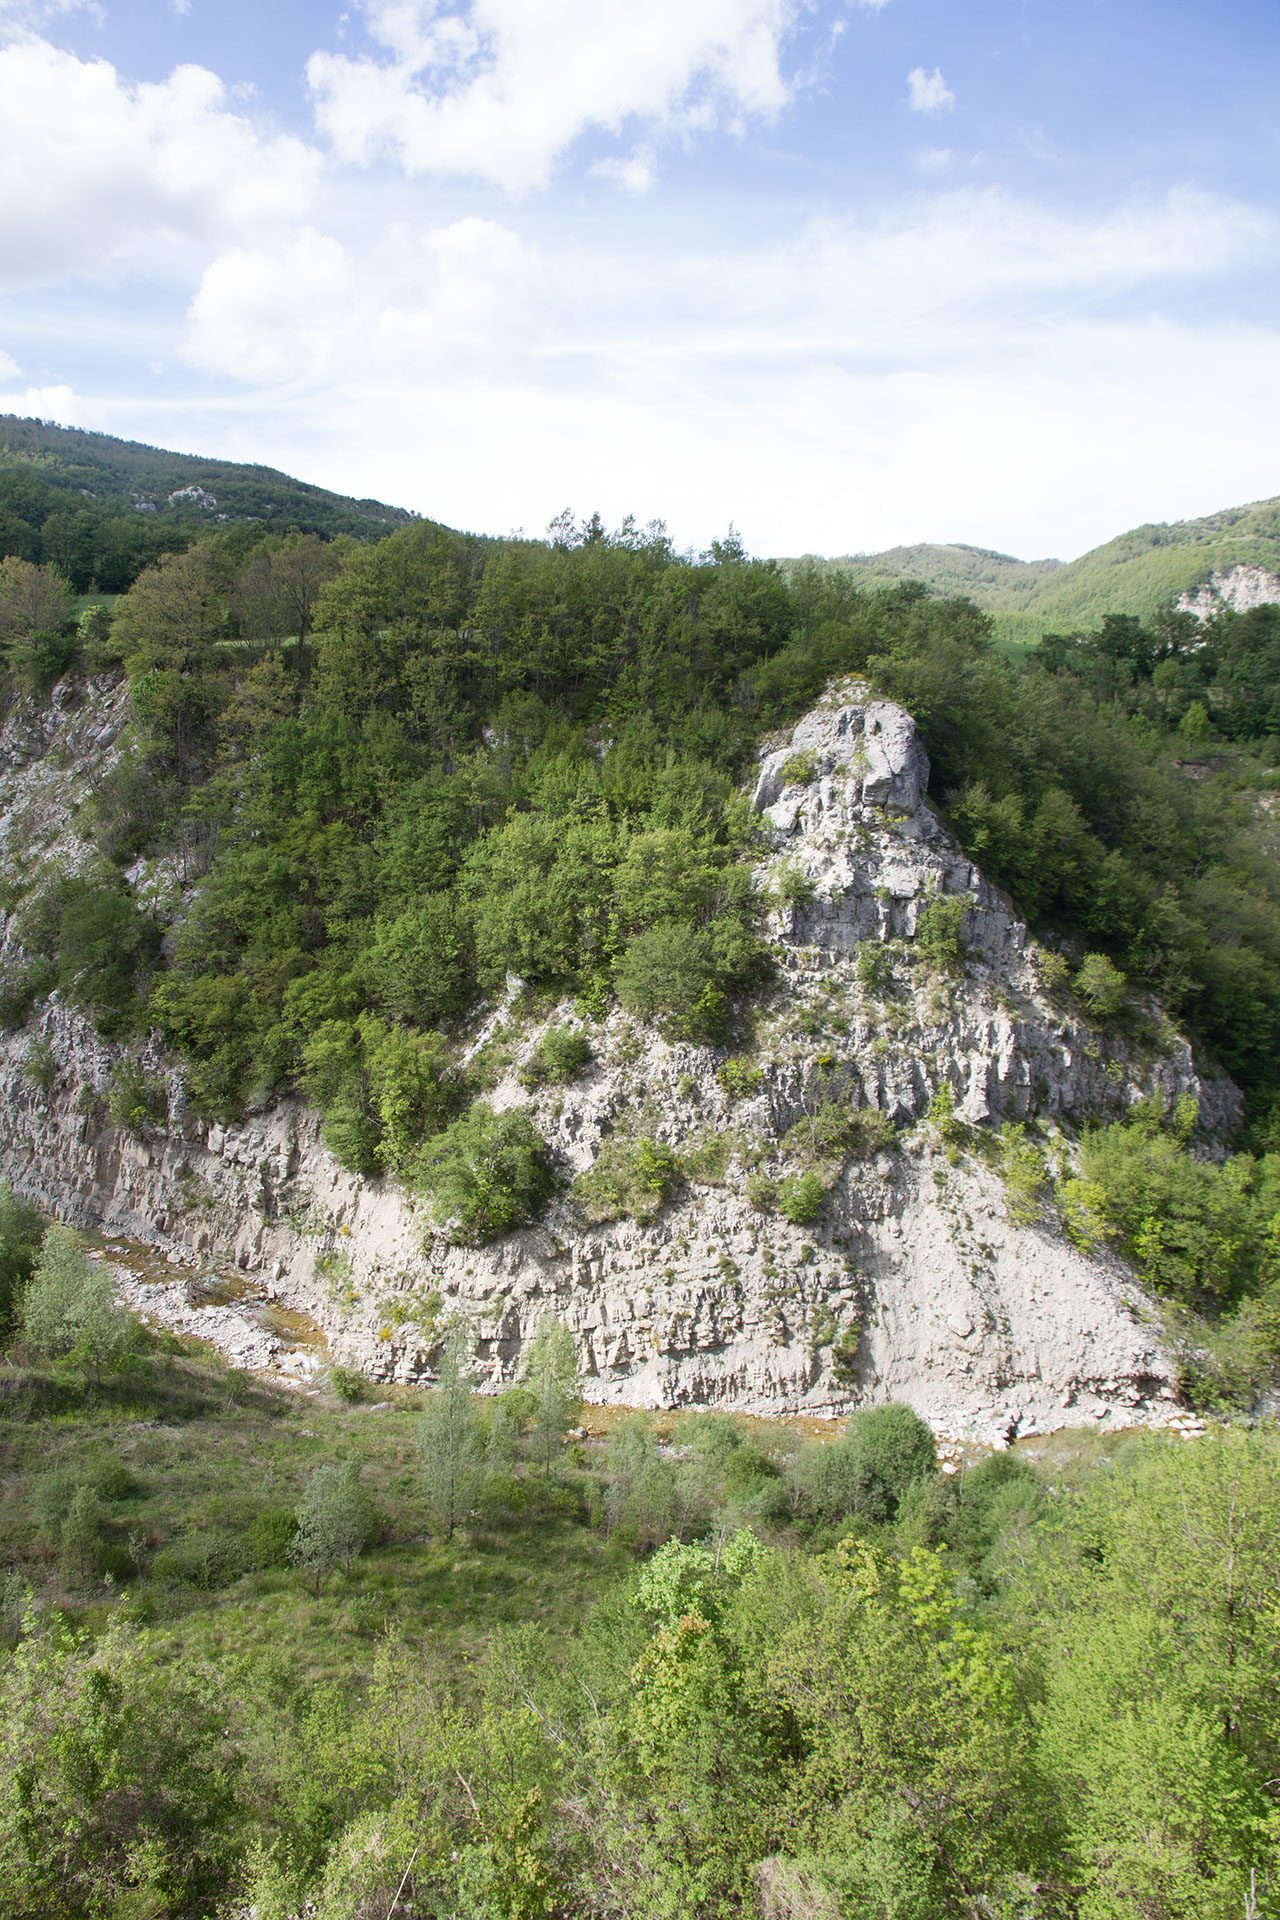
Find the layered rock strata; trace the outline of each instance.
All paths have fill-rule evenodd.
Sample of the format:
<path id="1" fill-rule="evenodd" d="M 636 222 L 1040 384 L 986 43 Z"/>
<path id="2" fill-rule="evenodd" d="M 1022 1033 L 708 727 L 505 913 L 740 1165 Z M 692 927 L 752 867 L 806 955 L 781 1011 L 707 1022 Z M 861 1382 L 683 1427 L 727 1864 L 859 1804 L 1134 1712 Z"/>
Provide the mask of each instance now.
<path id="1" fill-rule="evenodd" d="M 991 1154 L 973 1151 L 1006 1119 L 1048 1130 L 1122 1112 L 1139 1096 L 1192 1094 L 1213 1123 L 1232 1120 L 1235 1090 L 1200 1080 L 1190 1050 L 1153 1012 L 1142 1046 L 1101 1035 L 1045 988 L 1046 960 L 1008 904 L 956 847 L 925 800 L 928 764 L 909 714 L 847 682 L 763 753 L 753 795 L 769 844 L 760 868 L 777 983 L 756 1011 L 747 1072 L 723 1074 L 725 1050 L 671 1043 L 617 1011 L 589 1033 L 595 1057 L 573 1086 L 527 1093 L 517 1072 L 547 1023 L 523 1021 L 517 983 L 483 1030 L 507 1048 L 509 1067 L 488 1096 L 496 1107 L 525 1105 L 557 1157 L 566 1185 L 543 1222 L 478 1250 L 451 1244 L 410 1194 L 347 1172 L 322 1146 L 316 1114 L 285 1101 L 230 1128 L 201 1123 L 184 1106 L 180 1074 L 153 1040 L 144 1063 L 169 1084 L 169 1123 L 135 1137 L 109 1125 L 103 1111 L 118 1053 L 55 995 L 26 1030 L 0 1042 L 0 1175 L 62 1217 L 261 1276 L 270 1294 L 323 1326 L 333 1354 L 383 1379 L 429 1376 L 449 1316 L 466 1315 L 486 1383 L 509 1380 L 540 1318 L 555 1313 L 575 1330 L 590 1399 L 642 1406 L 710 1405 L 746 1411 L 833 1414 L 887 1399 L 908 1400 L 942 1432 L 990 1440 L 1085 1420 L 1162 1420 L 1173 1407 L 1172 1373 L 1148 1305 L 1120 1263 L 1072 1247 L 1048 1207 L 1030 1223 L 1013 1218 Z M 607 1136 L 664 1141 L 690 1170 L 653 1218 L 586 1225 L 571 1191 Z M 792 1225 L 768 1204 L 768 1184 L 802 1171 L 806 1121 L 865 1107 L 888 1116 L 897 1136 L 869 1158 L 823 1163 L 828 1199 L 811 1225 Z M 80 756 L 69 793 L 24 830 L 69 865 L 78 857 L 72 802 L 94 773 Z M 921 936 L 936 901 L 955 902 L 956 964 L 939 965 Z M 116 752 L 114 694 L 98 691 L 98 753 Z M 0 741 L 0 804 L 10 800 L 20 750 L 8 737 Z M 93 732 L 85 713 L 67 709 L 62 739 Z M 56 719 L 40 760 L 59 757 Z M 549 1019 L 581 1023 L 570 1004 Z"/>

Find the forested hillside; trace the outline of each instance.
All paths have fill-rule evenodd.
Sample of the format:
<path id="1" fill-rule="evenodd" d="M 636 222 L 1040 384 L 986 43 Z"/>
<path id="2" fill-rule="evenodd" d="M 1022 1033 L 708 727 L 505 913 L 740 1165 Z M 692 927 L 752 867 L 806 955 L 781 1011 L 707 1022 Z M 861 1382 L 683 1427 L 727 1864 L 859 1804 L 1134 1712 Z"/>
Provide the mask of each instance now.
<path id="1" fill-rule="evenodd" d="M 420 521 L 368 542 L 252 523 L 204 530 L 144 565 L 114 606 L 80 607 L 52 562 L 15 553 L 0 562 L 0 632 L 20 778 L 43 792 L 54 713 L 105 739 L 76 820 L 28 843 L 6 822 L 2 1002 L 26 1107 L 59 1094 L 91 1157 L 174 1132 L 168 1208 L 216 1209 L 186 1153 L 192 1114 L 209 1135 L 297 1093 L 321 1113 L 327 1146 L 365 1182 L 418 1196 L 425 1234 L 480 1262 L 561 1198 L 567 1181 L 519 1090 L 555 1105 L 588 1072 L 609 1021 L 615 1049 L 695 1048 L 730 1115 L 767 1096 L 786 1114 L 777 1169 L 737 1122 L 672 1148 L 652 1097 L 608 1127 L 570 1195 L 580 1221 L 657 1220 L 684 1183 L 737 1181 L 768 1232 L 765 1307 L 792 1346 L 855 1394 L 866 1320 L 840 1314 L 867 1284 L 820 1221 L 841 1172 L 880 1165 L 878 1193 L 922 1179 L 974 1271 L 995 1259 L 986 1220 L 947 1210 L 949 1174 L 971 1164 L 1038 1257 L 1034 1294 L 1074 1256 L 1109 1254 L 1177 1357 L 1171 1393 L 1256 1424 L 1123 1439 L 1107 1426 L 994 1452 L 947 1447 L 904 1405 L 863 1407 L 833 1436 L 707 1414 L 582 1418 L 574 1335 L 548 1310 L 483 1408 L 473 1396 L 476 1330 L 420 1264 L 377 1303 L 389 1348 L 411 1325 L 431 1387 L 379 1389 L 338 1365 L 303 1399 L 227 1371 L 136 1325 L 74 1235 L 0 1192 L 0 1536 L 6 1653 L 0 1676 L 0 1906 L 16 1920 L 422 1920 L 1263 1920 L 1278 1898 L 1280 1476 L 1269 1409 L 1280 1355 L 1280 888 L 1274 822 L 1280 608 L 1194 620 L 1110 614 L 1011 662 L 973 601 L 751 559 L 731 537 L 693 561 L 658 528 L 590 521 L 538 541 L 485 542 Z M 839 1078 L 851 1024 L 835 994 L 786 997 L 766 925 L 813 906 L 811 880 L 774 860 L 743 786 L 766 740 L 783 811 L 817 805 L 819 760 L 780 731 L 844 675 L 913 713 L 932 762 L 931 798 L 962 846 L 1036 927 L 1034 992 L 1102 1087 L 1096 1111 L 1065 1112 L 1033 1081 L 1023 1122 L 966 1119 L 946 1084 L 901 1126 Z M 911 1046 L 917 1000 L 946 1020 L 1009 984 L 968 941 L 979 914 L 973 878 L 923 895 L 849 961 L 880 1054 Z M 1175 1018 L 1247 1093 L 1243 1129 L 1214 1135 L 1192 1097 L 1129 1099 L 1176 1052 Z M 236 1207 L 320 1214 L 261 1159 L 245 1165 Z M 876 785 L 846 834 L 868 859 L 895 827 L 895 788 Z M 94 1022 L 110 1072 L 75 1083 L 51 1039 Z M 336 1299 L 352 1284 L 346 1222 L 327 1221 L 321 1261 Z M 973 1372 L 1002 1329 L 967 1319 L 951 1330 Z M 493 1010 L 526 1022 L 514 1100 L 487 1098 L 517 1058 Z M 726 1299 L 744 1290 L 728 1241 L 713 1262 Z M 669 1234 L 655 1291 L 690 1254 Z M 810 1300 L 826 1261 L 847 1293 Z M 766 1007 L 786 1045 L 765 1059 Z M 164 1072 L 181 1062 L 181 1117 Z"/>
<path id="2" fill-rule="evenodd" d="M 0 416 L 0 560 L 9 555 L 57 567 L 76 592 L 122 593 L 142 569 L 164 553 L 182 550 L 212 523 L 258 522 L 274 529 L 369 539 L 411 520 L 409 513 L 372 501 L 356 501 L 298 481 L 273 469 L 174 453 L 106 435 L 13 416 Z"/>
<path id="3" fill-rule="evenodd" d="M 530 1016 L 572 999 L 582 1030 L 550 1031 L 529 1083 L 572 1083 L 592 1057 L 591 1027 L 615 1004 L 670 1038 L 720 1048 L 734 1087 L 759 1086 L 752 1022 L 771 967 L 761 924 L 772 907 L 753 875 L 762 833 L 739 788 L 760 736 L 807 708 L 833 677 L 857 671 L 915 715 L 932 759 L 932 795 L 964 846 L 1042 934 L 1041 980 L 1083 1019 L 1159 1051 L 1150 992 L 1247 1091 L 1252 1132 L 1223 1170 L 1193 1154 L 1195 1122 L 1133 1118 L 1086 1141 L 1086 1182 L 1058 1195 L 1074 1236 L 1123 1249 L 1153 1292 L 1223 1325 L 1226 1343 L 1196 1391 L 1248 1398 L 1268 1376 L 1276 1350 L 1272 1238 L 1280 1019 L 1280 896 L 1272 824 L 1276 609 L 1224 616 L 1206 630 L 1188 618 L 1119 619 L 1016 665 L 993 650 L 986 615 L 908 584 L 868 593 L 823 565 L 784 572 L 725 541 L 698 562 L 676 554 L 660 528 L 606 531 L 595 519 L 541 542 L 485 542 L 422 522 L 369 545 L 238 528 L 215 534 L 145 570 L 109 618 L 72 619 L 51 569 L 6 561 L 9 670 L 35 689 L 58 672 L 127 675 L 134 718 L 129 747 L 97 779 L 87 813 L 97 850 L 89 864 L 17 879 L 6 951 L 4 1017 L 18 1025 L 56 989 L 123 1044 L 155 1028 L 182 1060 L 190 1109 L 222 1122 L 294 1089 L 323 1112 L 325 1141 L 347 1166 L 422 1194 L 457 1243 L 487 1242 L 541 1215 L 563 1177 L 525 1108 L 486 1104 L 503 1059 L 471 1045 L 476 1016 L 517 982 Z M 578 1200 L 596 1219 L 657 1209 L 685 1173 L 642 1114 Z M 883 1114 L 836 1126 L 760 1202 L 797 1220 L 814 1218 L 827 1191 L 813 1162 L 839 1166 L 885 1140 Z M 939 900 L 921 914 L 913 953 L 936 980 L 963 977 L 965 901 Z M 858 969 L 870 997 L 897 994 L 889 952 Z M 124 1109 L 145 1118 L 154 1099 L 139 1065 Z"/>

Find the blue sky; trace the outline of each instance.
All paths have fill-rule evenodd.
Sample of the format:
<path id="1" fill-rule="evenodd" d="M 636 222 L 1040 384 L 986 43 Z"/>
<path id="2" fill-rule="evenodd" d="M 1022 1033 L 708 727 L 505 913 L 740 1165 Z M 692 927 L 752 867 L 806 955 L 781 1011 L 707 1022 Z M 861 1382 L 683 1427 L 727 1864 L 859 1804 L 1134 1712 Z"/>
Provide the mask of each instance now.
<path id="1" fill-rule="evenodd" d="M 1139 521 L 1182 517 L 1280 492 L 1279 10 L 1269 3 L 1172 8 L 1105 0 L 645 0 L 357 0 L 347 8 L 237 0 L 0 0 L 0 406 L 192 451 L 265 461 L 343 491 L 374 495 L 476 530 L 539 532 L 559 509 L 666 518 L 677 541 L 700 547 L 733 520 L 756 552 L 864 551 L 918 539 L 956 539 L 1021 554 L 1070 556 Z"/>

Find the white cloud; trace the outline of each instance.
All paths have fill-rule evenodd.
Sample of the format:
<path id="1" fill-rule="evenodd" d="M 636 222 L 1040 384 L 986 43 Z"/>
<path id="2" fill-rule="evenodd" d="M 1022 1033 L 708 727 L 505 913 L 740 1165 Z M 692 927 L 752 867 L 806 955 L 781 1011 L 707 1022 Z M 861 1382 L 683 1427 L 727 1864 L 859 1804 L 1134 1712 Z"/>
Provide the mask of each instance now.
<path id="1" fill-rule="evenodd" d="M 108 409 L 100 403 L 79 394 L 68 384 L 58 384 L 40 387 L 29 387 L 22 391 L 0 392 L 0 414 L 11 414 L 29 418 L 37 418 L 67 426 L 89 427 L 101 430 L 107 425 Z M 7 376 L 8 370 L 0 366 L 0 374 Z"/>
<path id="2" fill-rule="evenodd" d="M 249 118 L 229 110 L 222 80 L 201 66 L 180 65 L 163 82 L 127 85 L 106 60 L 83 60 L 38 38 L 24 37 L 0 49 L 0 248 L 0 279 L 71 278 L 146 256 L 152 265 L 158 242 L 184 236 L 202 241 L 261 231 L 264 225 L 303 216 L 318 182 L 321 156 L 297 139 L 260 130 Z"/>
<path id="3" fill-rule="evenodd" d="M 933 147 L 917 149 L 913 157 L 916 172 L 923 178 L 937 178 L 950 171 L 954 162 L 954 155 L 951 149 Z"/>
<path id="4" fill-rule="evenodd" d="M 473 0 L 469 8 L 444 8 L 434 0 L 363 0 L 369 30 L 385 56 L 314 54 L 307 66 L 318 126 L 340 158 L 361 164 L 390 152 L 410 174 L 473 175 L 515 192 L 545 184 L 556 161 L 590 128 L 618 134 L 632 121 L 667 135 L 685 135 L 775 116 L 792 96 L 781 66 L 783 45 L 805 11 L 804 0 L 651 0 L 647 6 L 601 4 L 601 0 Z"/>
<path id="5" fill-rule="evenodd" d="M 946 83 L 940 70 L 936 68 L 929 73 L 922 67 L 916 67 L 908 75 L 908 103 L 911 111 L 926 114 L 932 114 L 951 109 L 956 104 L 956 96 Z"/>
<path id="6" fill-rule="evenodd" d="M 351 261 L 337 240 L 306 228 L 287 247 L 270 251 L 236 248 L 222 255 L 206 271 L 191 306 L 184 356 L 205 371 L 232 373 L 245 380 L 270 382 L 316 379 L 335 367 L 359 293 Z"/>
<path id="7" fill-rule="evenodd" d="M 190 13 L 193 0 L 170 0 L 172 11 L 179 16 L 184 16 Z"/>
<path id="8" fill-rule="evenodd" d="M 648 147 L 639 147 L 627 156 L 609 156 L 594 163 L 590 169 L 592 174 L 611 181 L 631 194 L 640 195 L 649 191 L 656 181 L 657 175 L 654 151 Z"/>
<path id="9" fill-rule="evenodd" d="M 248 387 L 243 402 L 223 398 L 221 450 L 272 460 L 347 491 L 369 492 L 475 528 L 541 527 L 566 500 L 610 516 L 666 514 L 679 538 L 699 544 L 734 517 L 762 551 L 871 548 L 917 537 L 962 538 L 1026 553 L 1077 551 L 1137 520 L 1198 511 L 1275 488 L 1269 450 L 1280 435 L 1280 333 L 1150 319 L 1168 286 L 1274 257 L 1277 225 L 1267 213 L 1221 197 L 1184 191 L 1084 216 L 995 192 L 923 195 L 878 218 L 812 222 L 795 236 L 733 251 L 644 256 L 547 234 L 537 246 L 510 225 L 472 218 L 416 233 L 402 227 L 378 230 L 363 249 L 311 233 L 292 251 L 235 248 L 210 268 L 192 310 L 187 357 Z M 185 427 L 182 444 L 210 444 L 195 428 Z"/>
<path id="10" fill-rule="evenodd" d="M 10 379 L 16 377 L 20 371 L 18 363 L 6 352 L 0 349 L 0 379 Z"/>
<path id="11" fill-rule="evenodd" d="M 99 26 L 105 22 L 106 14 L 99 0 L 0 0 L 0 35 L 33 32 L 59 19 L 78 13 L 88 14 Z"/>

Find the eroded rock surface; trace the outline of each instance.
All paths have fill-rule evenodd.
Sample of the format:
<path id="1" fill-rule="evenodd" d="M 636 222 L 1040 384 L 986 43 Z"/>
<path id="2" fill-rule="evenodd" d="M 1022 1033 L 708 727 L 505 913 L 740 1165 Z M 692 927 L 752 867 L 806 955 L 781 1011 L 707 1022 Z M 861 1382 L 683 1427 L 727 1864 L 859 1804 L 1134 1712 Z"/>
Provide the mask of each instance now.
<path id="1" fill-rule="evenodd" d="M 1189 1048 L 1154 1013 L 1144 1047 L 1102 1036 L 1045 990 L 1040 952 L 1017 916 L 952 842 L 924 800 L 929 768 L 909 714 L 847 682 L 762 755 L 754 798 L 771 842 L 758 877 L 776 901 L 768 923 L 778 982 L 756 1014 L 752 1083 L 734 1097 L 721 1082 L 724 1050 L 671 1043 L 618 1012 L 590 1033 L 595 1059 L 572 1087 L 527 1093 L 516 1072 L 542 1028 L 520 1023 L 518 992 L 488 1016 L 488 1031 L 509 1041 L 511 1068 L 489 1096 L 497 1107 L 526 1104 L 569 1180 L 591 1165 L 605 1135 L 654 1135 L 696 1166 L 654 1219 L 585 1225 L 566 1190 L 540 1224 L 480 1250 L 451 1245 L 410 1195 L 345 1171 L 323 1147 L 315 1114 L 289 1101 L 228 1128 L 200 1123 L 184 1106 L 179 1073 L 153 1041 L 145 1062 L 170 1088 L 169 1125 L 136 1137 L 108 1124 L 103 1100 L 118 1053 L 55 995 L 25 1032 L 0 1041 L 0 1174 L 62 1217 L 148 1242 L 173 1256 L 226 1260 L 324 1328 L 334 1355 L 384 1379 L 429 1375 L 447 1316 L 466 1313 L 487 1382 L 507 1380 L 543 1314 L 558 1314 L 576 1331 L 590 1398 L 649 1407 L 701 1404 L 759 1412 L 837 1413 L 892 1398 L 907 1400 L 944 1433 L 993 1440 L 1091 1418 L 1120 1422 L 1166 1418 L 1174 1405 L 1170 1369 L 1147 1304 L 1121 1264 L 1071 1247 L 1048 1211 L 1037 1224 L 1015 1224 L 993 1165 L 964 1147 L 963 1129 L 1022 1119 L 1050 1125 L 1121 1113 L 1141 1095 L 1192 1093 L 1212 1121 L 1232 1119 L 1235 1089 L 1200 1080 Z M 803 1168 L 804 1123 L 834 1108 L 879 1108 L 898 1129 L 893 1147 L 824 1170 L 832 1189 L 816 1221 L 797 1227 L 747 1194 Z M 950 972 L 929 962 L 918 943 L 922 919 L 937 899 L 960 902 L 964 963 Z M 48 820 L 47 843 L 74 861 L 74 820 Z M 44 1053 L 43 1087 L 23 1070 L 34 1044 Z M 963 1139 L 946 1139 L 935 1118 L 949 1107 Z"/>

